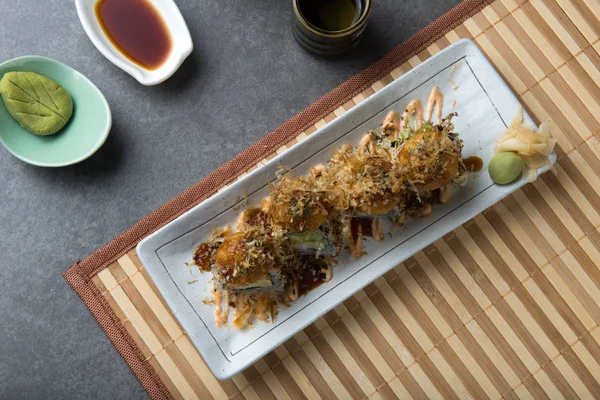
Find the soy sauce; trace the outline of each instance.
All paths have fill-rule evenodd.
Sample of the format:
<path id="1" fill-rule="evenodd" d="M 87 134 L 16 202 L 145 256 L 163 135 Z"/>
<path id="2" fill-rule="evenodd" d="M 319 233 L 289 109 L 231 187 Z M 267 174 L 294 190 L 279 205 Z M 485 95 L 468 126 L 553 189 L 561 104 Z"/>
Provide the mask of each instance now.
<path id="1" fill-rule="evenodd" d="M 306 294 L 314 289 L 324 283 L 323 277 L 321 271 L 323 268 L 327 267 L 326 263 L 322 262 L 316 262 L 313 264 L 305 265 L 304 268 L 299 271 L 297 276 L 298 282 L 298 295 L 302 296 Z"/>
<path id="2" fill-rule="evenodd" d="M 471 156 L 462 160 L 465 166 L 469 171 L 474 172 L 479 172 L 483 167 L 483 160 L 480 158 L 476 156 Z"/>
<path id="3" fill-rule="evenodd" d="M 172 39 L 169 31 L 162 17 L 149 0 L 100 0 L 96 3 L 95 10 L 96 16 L 105 34 L 117 49 L 130 60 L 146 69 L 151 70 L 157 69 L 166 61 L 172 50 Z"/>
<path id="4" fill-rule="evenodd" d="M 301 0 L 299 6 L 300 11 L 306 20 L 318 28 L 328 31 L 339 31 L 350 27 L 356 20 L 360 10 L 357 6 L 357 1 L 360 7 L 360 0 Z"/>

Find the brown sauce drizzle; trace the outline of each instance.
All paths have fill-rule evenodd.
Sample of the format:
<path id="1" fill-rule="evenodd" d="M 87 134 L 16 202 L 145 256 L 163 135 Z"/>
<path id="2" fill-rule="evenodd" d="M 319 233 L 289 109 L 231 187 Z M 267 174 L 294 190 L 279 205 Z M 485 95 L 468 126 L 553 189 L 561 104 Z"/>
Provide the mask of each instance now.
<path id="1" fill-rule="evenodd" d="M 306 294 L 322 284 L 325 281 L 320 277 L 321 271 L 321 266 L 316 266 L 312 265 L 309 267 L 307 267 L 301 271 L 301 274 L 298 278 L 298 295 L 302 296 Z"/>
<path id="2" fill-rule="evenodd" d="M 201 271 L 208 272 L 210 271 L 210 259 L 212 255 L 212 250 L 207 243 L 202 243 L 196 250 L 193 258 L 195 265 L 197 265 Z"/>
<path id="3" fill-rule="evenodd" d="M 462 160 L 465 166 L 469 171 L 474 172 L 479 172 L 483 167 L 483 160 L 479 157 L 475 156 L 471 156 Z"/>
<path id="4" fill-rule="evenodd" d="M 360 227 L 360 233 L 365 237 L 373 237 L 373 219 L 371 218 L 352 217 L 351 219 L 350 226 L 351 234 L 353 238 L 357 238 L 359 231 L 359 225 Z"/>

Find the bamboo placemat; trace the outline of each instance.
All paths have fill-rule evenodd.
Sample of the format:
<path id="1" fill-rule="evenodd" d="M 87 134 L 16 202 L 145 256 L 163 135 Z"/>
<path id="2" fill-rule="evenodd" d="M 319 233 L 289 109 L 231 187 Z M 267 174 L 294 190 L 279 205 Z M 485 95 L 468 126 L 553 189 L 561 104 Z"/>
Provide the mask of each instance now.
<path id="1" fill-rule="evenodd" d="M 138 239 L 192 206 L 225 180 L 211 176 L 170 203 L 152 215 L 83 262 L 75 264 L 65 274 L 151 396 L 155 398 L 452 398 L 600 398 L 600 174 L 600 2 L 596 0 L 497 0 L 473 15 L 486 2 L 469 0 L 391 53 L 382 61 L 336 89 L 336 97 L 327 96 L 293 120 L 296 128 L 309 120 L 311 124 L 284 146 L 277 142 L 294 137 L 286 125 L 269 136 L 265 149 L 280 152 L 301 140 L 459 38 L 473 38 L 538 121 L 551 117 L 559 155 L 555 174 L 548 173 L 407 260 L 243 372 L 227 382 L 215 379 L 156 289 L 133 249 Z M 256 169 L 273 154 L 256 165 L 243 163 L 246 152 L 219 170 L 232 178 L 251 165 Z"/>

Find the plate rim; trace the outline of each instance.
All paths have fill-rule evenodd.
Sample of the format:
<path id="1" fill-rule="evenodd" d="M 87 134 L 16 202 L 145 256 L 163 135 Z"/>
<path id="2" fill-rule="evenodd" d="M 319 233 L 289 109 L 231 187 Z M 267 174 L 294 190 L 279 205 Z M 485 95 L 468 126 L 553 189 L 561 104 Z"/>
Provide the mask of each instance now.
<path id="1" fill-rule="evenodd" d="M 331 307 L 328 306 L 325 312 L 316 314 L 310 318 L 306 318 L 300 322 L 299 329 L 294 330 L 294 332 L 288 335 L 284 334 L 285 337 L 279 338 L 270 346 L 266 346 L 258 352 L 257 350 L 258 355 L 250 357 L 247 361 L 229 360 L 225 355 L 223 360 L 216 362 L 210 357 L 214 354 L 200 345 L 196 345 L 195 336 L 188 332 L 188 335 L 202 356 L 207 365 L 218 379 L 227 379 L 245 369 L 280 344 L 284 342 L 306 326 L 320 318 L 324 313 L 337 306 L 342 298 L 346 298 L 346 292 L 342 295 L 340 295 L 339 300 L 333 301 Z M 438 55 L 444 52 L 448 52 L 461 46 L 463 47 L 453 59 L 455 63 L 462 58 L 470 56 L 481 56 L 484 62 L 487 62 L 486 67 L 492 69 L 500 80 L 500 83 L 504 84 L 517 103 L 522 106 L 520 101 L 501 76 L 485 56 L 481 50 L 476 46 L 474 42 L 468 39 L 462 39 L 437 54 Z M 152 243 L 160 236 L 160 232 L 169 226 L 176 221 L 173 221 L 142 240 L 137 246 L 138 256 L 144 265 L 152 263 L 147 259 L 146 254 L 153 253 L 172 239 L 166 238 L 160 243 Z M 181 293 L 174 296 L 169 295 L 169 299 L 165 298 L 168 305 L 172 308 L 177 305 L 173 303 L 188 302 L 187 298 Z M 416 67 L 398 79 L 402 79 L 406 77 L 410 74 L 418 74 L 420 67 L 425 67 L 426 63 L 430 64 L 436 61 L 434 56 Z M 239 181 L 239 185 L 243 185 L 247 180 L 255 178 L 265 167 L 264 166 L 255 170 Z M 149 268 L 147 267 L 148 272 L 155 283 L 161 294 L 165 294 L 166 290 L 164 292 L 159 286 L 160 284 L 157 280 L 159 272 L 154 276 L 153 266 Z M 191 209 L 181 216 L 178 219 L 204 205 L 210 200 L 215 198 L 218 192 Z M 278 158 L 284 157 L 288 152 L 293 151 L 295 145 L 290 148 L 278 156 Z M 317 131 L 310 136 L 316 135 L 329 127 L 330 130 L 331 128 L 328 124 Z M 524 183 L 510 189 L 504 196 L 509 194 L 521 187 Z M 360 105 L 365 104 L 378 96 L 373 95 Z M 350 296 L 360 289 L 356 288 L 351 290 L 349 294 Z M 382 274 L 376 273 L 373 280 Z M 179 313 L 173 309 L 175 315 L 177 318 Z M 178 286 L 173 281 L 165 284 L 171 283 L 176 287 Z M 171 297 L 179 297 L 179 299 L 171 299 Z M 554 153 L 553 161 L 554 163 L 556 158 Z M 205 324 L 203 318 L 198 318 Z M 385 87 L 383 90 L 377 93 L 385 92 Z M 227 367 L 221 368 L 223 363 Z M 455 210 L 445 215 L 452 214 Z M 218 363 L 220 368 L 215 368 Z M 344 115 L 350 114 L 351 110 Z M 469 203 L 470 199 L 464 203 Z M 188 303 L 189 307 L 194 308 Z M 162 263 L 159 257 L 158 261 Z M 476 79 L 480 79 L 475 75 Z M 277 161 L 275 159 L 270 162 Z M 162 268 L 166 270 L 166 266 Z M 491 103 L 495 106 L 494 102 Z M 390 88 L 391 85 L 386 88 Z"/>

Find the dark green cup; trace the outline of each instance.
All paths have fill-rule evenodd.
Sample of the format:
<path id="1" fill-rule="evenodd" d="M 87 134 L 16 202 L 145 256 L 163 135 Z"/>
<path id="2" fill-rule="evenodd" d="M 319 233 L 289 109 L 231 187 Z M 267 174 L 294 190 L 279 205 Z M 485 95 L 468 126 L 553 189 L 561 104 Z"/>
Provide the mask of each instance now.
<path id="1" fill-rule="evenodd" d="M 356 0 L 356 16 L 351 26 L 342 30 L 331 31 L 320 28 L 311 23 L 302 13 L 301 3 L 308 1 L 322 1 L 320 0 L 292 0 L 293 5 L 292 18 L 292 32 L 299 45 L 307 51 L 322 56 L 338 56 L 352 49 L 357 45 L 366 26 L 371 9 L 371 0 Z"/>

